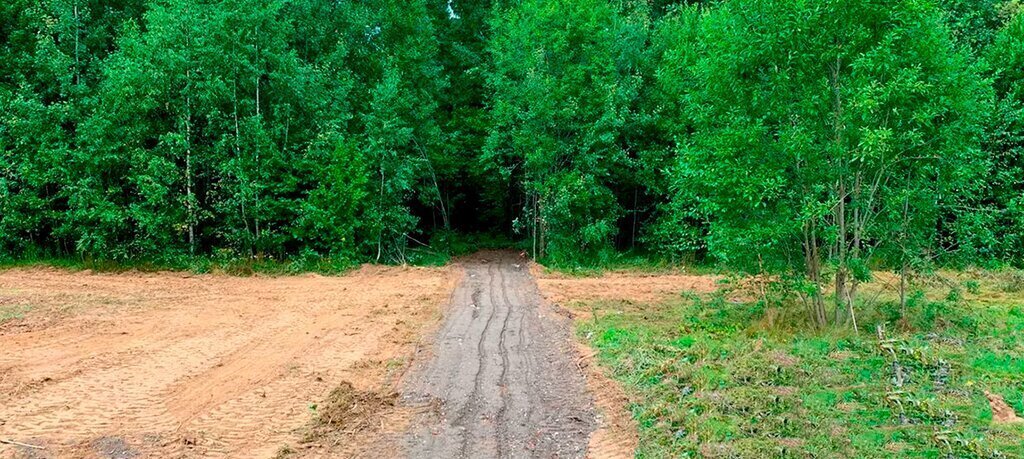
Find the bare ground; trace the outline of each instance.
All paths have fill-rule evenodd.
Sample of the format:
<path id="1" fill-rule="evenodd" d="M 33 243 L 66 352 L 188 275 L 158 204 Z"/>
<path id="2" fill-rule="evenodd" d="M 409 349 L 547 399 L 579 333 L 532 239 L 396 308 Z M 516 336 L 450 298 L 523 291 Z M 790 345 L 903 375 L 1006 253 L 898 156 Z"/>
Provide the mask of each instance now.
<path id="1" fill-rule="evenodd" d="M 315 410 L 311 407 L 345 381 L 362 390 L 377 390 L 389 368 L 400 368 L 422 333 L 439 319 L 439 311 L 458 279 L 458 269 L 366 268 L 344 277 L 238 277 L 174 274 L 92 274 L 43 269 L 17 269 L 0 272 L 0 305 L 23 312 L 24 317 L 0 323 L 0 438 L 45 447 L 45 451 L 0 444 L 0 457 L 270 457 L 285 443 L 294 443 Z"/>
<path id="2" fill-rule="evenodd" d="M 598 301 L 616 301 L 645 304 L 656 303 L 683 292 L 708 293 L 721 289 L 718 282 L 722 279 L 717 276 L 675 273 L 652 274 L 636 272 L 609 272 L 593 277 L 574 277 L 546 271 L 538 265 L 534 265 L 533 272 L 546 301 L 560 305 L 570 305 Z"/>
<path id="3" fill-rule="evenodd" d="M 585 301 L 645 302 L 686 291 L 714 291 L 716 278 L 678 274 L 653 276 L 619 272 L 585 279 L 547 273 L 513 252 L 483 252 L 443 269 L 367 267 L 343 277 L 236 277 L 171 273 L 96 274 L 36 268 L 0 270 L 0 343 L 0 439 L 44 446 L 44 450 L 0 443 L 0 458 L 25 457 L 359 457 L 632 457 L 637 441 L 636 428 L 627 410 L 628 396 L 592 360 L 593 352 L 573 340 L 570 317 L 587 312 L 573 306 Z"/>
<path id="4" fill-rule="evenodd" d="M 436 410 L 423 410 L 403 439 L 409 457 L 422 458 L 451 457 L 582 457 L 586 455 L 589 436 L 596 426 L 592 400 L 587 391 L 585 376 L 577 363 L 568 319 L 547 308 L 530 273 L 528 261 L 513 252 L 483 252 L 463 261 L 466 273 L 455 292 L 447 318 L 438 334 L 430 357 L 419 359 L 404 383 L 403 397 L 408 404 L 437 405 Z"/>

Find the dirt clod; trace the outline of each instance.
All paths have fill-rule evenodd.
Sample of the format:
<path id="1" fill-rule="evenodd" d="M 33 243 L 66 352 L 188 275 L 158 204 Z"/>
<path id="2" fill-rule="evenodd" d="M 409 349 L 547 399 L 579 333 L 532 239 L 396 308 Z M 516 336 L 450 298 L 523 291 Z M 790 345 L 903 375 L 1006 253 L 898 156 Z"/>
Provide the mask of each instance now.
<path id="1" fill-rule="evenodd" d="M 993 422 L 998 423 L 1019 423 L 1024 422 L 1024 418 L 1019 417 L 1009 405 L 1005 401 L 1001 395 L 989 392 L 990 391 L 984 391 L 984 393 L 989 402 L 993 415 Z"/>

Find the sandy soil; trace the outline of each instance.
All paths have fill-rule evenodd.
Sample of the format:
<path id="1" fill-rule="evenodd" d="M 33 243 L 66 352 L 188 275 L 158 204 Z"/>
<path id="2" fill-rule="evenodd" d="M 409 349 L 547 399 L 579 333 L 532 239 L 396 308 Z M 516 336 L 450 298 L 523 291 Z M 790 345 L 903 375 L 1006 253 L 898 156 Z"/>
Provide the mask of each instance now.
<path id="1" fill-rule="evenodd" d="M 587 446 L 587 457 L 594 459 L 632 459 L 639 443 L 638 427 L 628 408 L 629 398 L 620 385 L 609 376 L 608 370 L 599 366 L 595 360 L 595 351 L 584 344 L 580 342 L 577 346 L 579 356 L 577 364 L 586 375 L 587 387 L 595 406 L 597 427 L 591 435 Z"/>
<path id="2" fill-rule="evenodd" d="M 675 274 L 652 274 L 632 272 L 609 272 L 595 277 L 574 277 L 548 272 L 538 265 L 533 265 L 532 271 L 546 300 L 561 305 L 599 301 L 621 301 L 646 304 L 659 302 L 671 296 L 685 292 L 710 293 L 719 289 L 720 277 L 707 275 Z"/>
<path id="3" fill-rule="evenodd" d="M 435 324 L 462 270 L 368 267 L 343 277 L 236 277 L 163 273 L 96 274 L 35 268 L 0 271 L 0 305 L 24 317 L 0 323 L 0 439 L 42 446 L 45 451 L 0 444 L 0 457 L 270 457 L 284 444 L 294 444 L 311 418 L 311 407 L 344 381 L 361 390 L 375 390 L 385 382 L 388 369 L 401 368 L 422 335 Z"/>

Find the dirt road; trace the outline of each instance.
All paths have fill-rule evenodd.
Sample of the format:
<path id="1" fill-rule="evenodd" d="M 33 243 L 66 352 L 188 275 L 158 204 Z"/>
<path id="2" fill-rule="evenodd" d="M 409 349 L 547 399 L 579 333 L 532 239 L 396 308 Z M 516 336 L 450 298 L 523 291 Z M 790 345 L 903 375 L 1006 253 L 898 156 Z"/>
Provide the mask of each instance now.
<path id="1" fill-rule="evenodd" d="M 463 261 L 465 273 L 453 296 L 449 311 L 433 346 L 432 355 L 420 356 L 404 382 L 403 398 L 409 404 L 436 405 L 437 410 L 424 410 L 403 439 L 409 456 L 415 458 L 468 457 L 580 457 L 585 456 L 590 435 L 597 425 L 590 396 L 575 356 L 568 320 L 548 309 L 541 297 L 526 260 L 513 252 L 483 252 Z"/>
<path id="2" fill-rule="evenodd" d="M 0 457 L 84 457 L 119 458 L 142 457 L 272 457 L 283 444 L 297 445 L 317 403 L 344 381 L 362 390 L 378 390 L 388 368 L 401 368 L 423 334 L 433 329 L 458 277 L 458 269 L 367 267 L 343 277 L 238 277 L 168 273 L 89 274 L 37 268 L 0 271 L 0 309 L 17 312 L 20 318 L 0 323 L 0 438 L 46 447 L 42 450 L 0 444 Z"/>

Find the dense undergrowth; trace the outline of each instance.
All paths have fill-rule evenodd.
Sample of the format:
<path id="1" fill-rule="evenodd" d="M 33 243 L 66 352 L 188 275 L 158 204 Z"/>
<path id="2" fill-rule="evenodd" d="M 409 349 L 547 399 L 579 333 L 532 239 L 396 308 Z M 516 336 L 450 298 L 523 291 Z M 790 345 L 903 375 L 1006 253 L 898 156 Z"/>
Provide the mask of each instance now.
<path id="1" fill-rule="evenodd" d="M 832 328 L 820 332 L 798 323 L 804 314 L 764 303 L 739 300 L 725 293 L 704 297 L 684 296 L 656 305 L 613 303 L 582 305 L 592 308 L 593 316 L 580 324 L 580 333 L 598 352 L 599 360 L 627 387 L 641 435 L 638 457 L 1016 457 L 1024 455 L 1024 424 L 995 423 L 987 393 L 1004 400 L 1015 413 L 1024 413 L 1024 283 L 1019 272 L 957 274 L 954 279 L 924 281 L 908 306 L 907 320 L 901 320 L 893 294 L 877 279 L 866 287 L 877 300 L 864 306 L 860 331 Z"/>
<path id="2" fill-rule="evenodd" d="M 101 272 L 151 271 L 183 271 L 197 273 L 217 273 L 244 276 L 256 274 L 285 275 L 306 273 L 341 274 L 357 267 L 365 261 L 350 257 L 328 257 L 313 253 L 281 259 L 270 256 L 242 258 L 227 250 L 218 254 L 193 256 L 178 254 L 169 256 L 120 260 L 85 257 L 77 258 L 41 255 L 12 259 L 0 259 L 0 269 L 8 268 L 41 266 L 75 270 L 89 270 Z M 401 260 L 405 264 L 417 266 L 440 266 L 480 250 L 524 250 L 524 245 L 502 236 L 489 233 L 468 234 L 448 233 L 439 233 L 430 243 L 408 248 L 403 252 Z M 605 264 L 599 259 L 591 259 L 581 264 L 564 266 L 560 268 L 569 272 L 577 271 L 590 272 L 611 268 L 620 264 Z M 644 263 L 650 266 L 662 266 L 638 257 L 629 258 L 628 266 L 639 266 Z M 384 261 L 394 263 L 393 259 Z M 617 255 L 617 259 L 626 257 Z"/>

